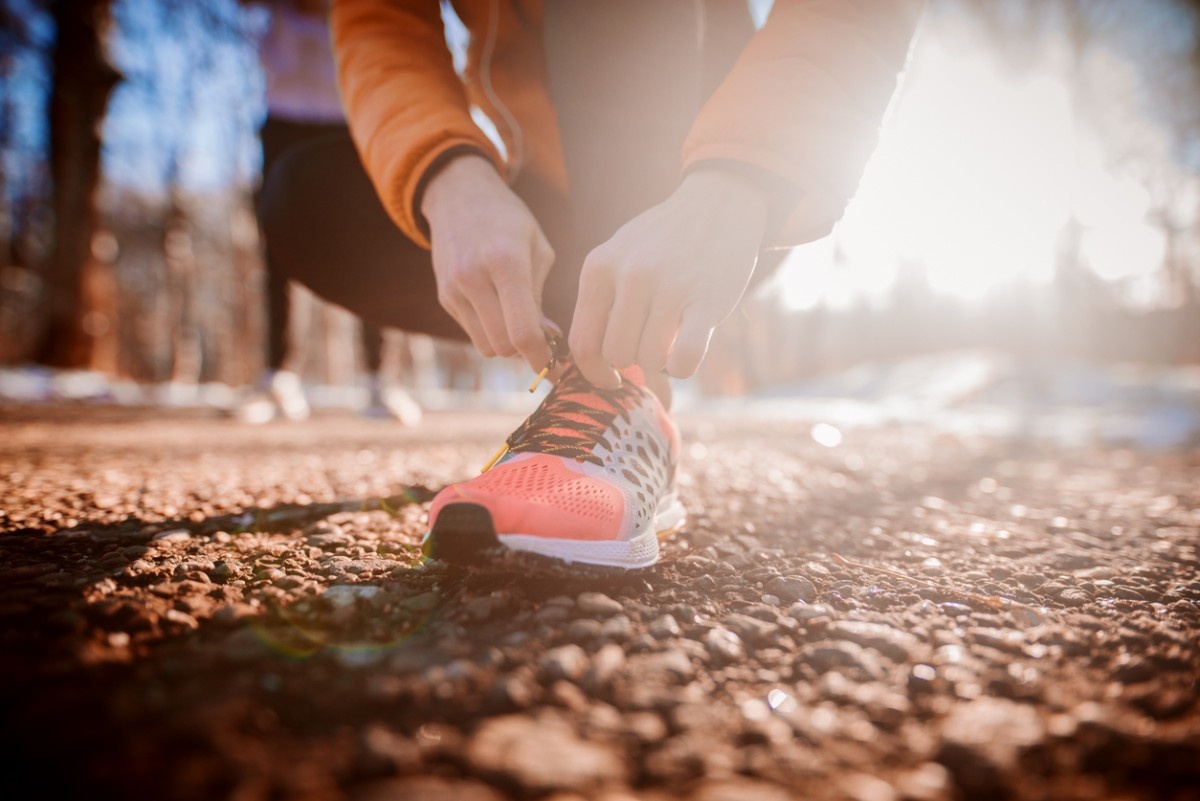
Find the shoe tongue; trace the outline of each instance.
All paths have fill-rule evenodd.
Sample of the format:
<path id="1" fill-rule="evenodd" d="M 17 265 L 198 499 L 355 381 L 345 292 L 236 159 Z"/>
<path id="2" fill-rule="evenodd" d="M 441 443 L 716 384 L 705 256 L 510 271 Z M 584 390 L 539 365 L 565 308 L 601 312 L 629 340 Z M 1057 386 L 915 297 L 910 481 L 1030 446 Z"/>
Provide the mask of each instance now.
<path id="1" fill-rule="evenodd" d="M 646 387 L 645 375 L 641 367 L 635 364 L 621 371 L 622 379 L 630 382 L 641 387 Z"/>

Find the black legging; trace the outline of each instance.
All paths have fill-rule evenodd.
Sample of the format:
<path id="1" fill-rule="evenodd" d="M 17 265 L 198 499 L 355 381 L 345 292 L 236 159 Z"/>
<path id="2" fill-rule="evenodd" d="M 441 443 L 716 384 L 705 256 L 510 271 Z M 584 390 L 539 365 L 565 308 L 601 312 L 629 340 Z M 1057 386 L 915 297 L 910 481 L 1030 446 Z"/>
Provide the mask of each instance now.
<path id="1" fill-rule="evenodd" d="M 544 312 L 567 331 L 575 303 L 583 256 L 638 213 L 666 197 L 677 183 L 682 140 L 702 101 L 725 73 L 753 30 L 744 4 L 710 0 L 703 11 L 691 0 L 651 3 L 640 0 L 613 0 L 596 4 L 549 0 L 545 4 L 546 59 L 572 191 L 569 201 L 522 174 L 512 188 L 529 206 L 557 254 L 543 294 Z M 284 155 L 265 183 L 261 203 L 263 224 L 273 258 L 286 266 L 289 276 L 375 325 L 464 340 L 467 335 L 439 305 L 429 252 L 415 245 L 389 220 L 367 177 L 348 134 L 342 131 L 299 145 Z M 697 30 L 709 30 L 708 48 L 696 49 Z"/>
<path id="2" fill-rule="evenodd" d="M 282 368 L 287 358 L 291 308 L 288 282 L 292 276 L 310 271 L 297 268 L 280 251 L 287 251 L 281 240 L 287 238 L 277 225 L 269 230 L 263 222 L 264 240 L 264 256 L 267 279 L 267 320 L 268 368 L 275 370 Z M 268 116 L 260 132 L 263 163 L 262 170 L 264 191 L 280 161 L 292 151 L 326 138 L 344 138 L 347 134 L 347 125 L 339 123 L 302 123 Z M 364 321 L 361 332 L 361 338 L 367 371 L 377 373 L 382 365 L 383 336 L 379 326 Z M 259 205 L 260 223 L 265 209 L 260 196 Z M 319 150 L 310 156 L 320 161 L 322 156 Z"/>

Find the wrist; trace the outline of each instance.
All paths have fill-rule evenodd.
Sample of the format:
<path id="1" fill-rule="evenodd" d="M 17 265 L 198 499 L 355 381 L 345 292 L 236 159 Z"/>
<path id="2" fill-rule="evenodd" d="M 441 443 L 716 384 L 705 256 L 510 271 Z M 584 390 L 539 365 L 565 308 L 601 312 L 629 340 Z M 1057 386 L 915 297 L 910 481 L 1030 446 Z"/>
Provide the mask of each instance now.
<path id="1" fill-rule="evenodd" d="M 482 182 L 500 180 L 499 174 L 491 162 L 482 154 L 472 149 L 454 155 L 435 169 L 424 181 L 424 186 L 418 201 L 418 209 L 421 215 L 431 223 L 445 210 L 452 212 L 461 207 L 461 198 L 465 195 L 476 194 Z"/>
<path id="2" fill-rule="evenodd" d="M 702 168 L 690 170 L 683 178 L 676 191 L 682 195 L 697 198 L 724 216 L 734 212 L 742 222 L 765 228 L 770 209 L 768 193 L 752 179 L 735 171 L 706 166 Z"/>

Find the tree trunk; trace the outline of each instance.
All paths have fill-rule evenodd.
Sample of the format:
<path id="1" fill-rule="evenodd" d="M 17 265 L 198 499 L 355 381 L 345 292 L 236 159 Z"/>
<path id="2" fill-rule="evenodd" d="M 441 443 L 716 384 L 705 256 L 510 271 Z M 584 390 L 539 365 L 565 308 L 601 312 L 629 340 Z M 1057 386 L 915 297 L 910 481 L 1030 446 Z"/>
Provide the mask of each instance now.
<path id="1" fill-rule="evenodd" d="M 49 110 L 50 126 L 50 154 L 55 220 L 55 240 L 47 271 L 46 294 L 46 328 L 36 355 L 39 362 L 62 367 L 83 367 L 89 363 L 93 337 L 84 326 L 83 289 L 84 267 L 89 258 L 91 242 L 97 224 L 96 195 L 100 174 L 100 131 L 111 92 L 121 76 L 108 59 L 105 46 L 111 15 L 112 0 L 57 0 L 51 5 L 57 33 L 52 62 L 52 86 Z"/>

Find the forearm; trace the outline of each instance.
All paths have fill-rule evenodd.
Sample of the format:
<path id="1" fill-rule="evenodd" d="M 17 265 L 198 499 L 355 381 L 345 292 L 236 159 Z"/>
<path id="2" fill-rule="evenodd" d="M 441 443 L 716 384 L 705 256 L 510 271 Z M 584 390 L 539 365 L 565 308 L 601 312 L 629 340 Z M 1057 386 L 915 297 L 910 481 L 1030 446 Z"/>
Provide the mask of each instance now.
<path id="1" fill-rule="evenodd" d="M 428 248 L 429 241 L 419 213 L 418 196 L 428 171 L 437 166 L 446 152 L 460 148 L 472 148 L 501 168 L 499 154 L 471 119 L 463 85 L 455 71 L 445 42 L 438 4 L 419 0 L 335 0 L 331 17 L 340 87 L 351 131 L 365 167 L 390 217 L 412 239 Z"/>

